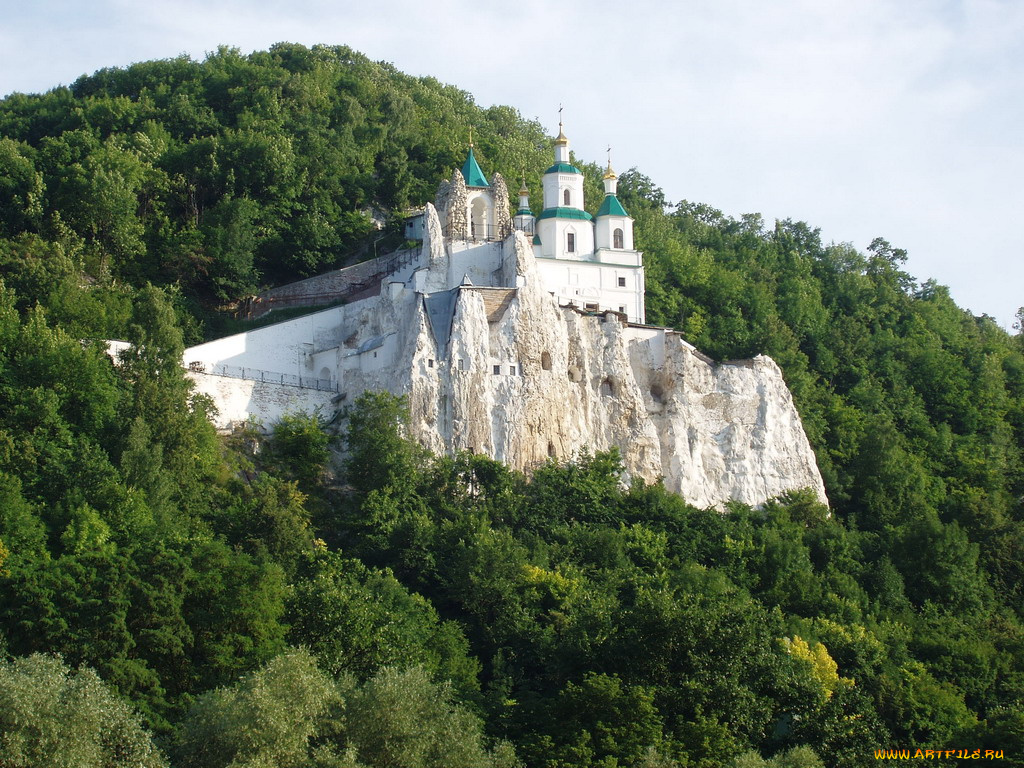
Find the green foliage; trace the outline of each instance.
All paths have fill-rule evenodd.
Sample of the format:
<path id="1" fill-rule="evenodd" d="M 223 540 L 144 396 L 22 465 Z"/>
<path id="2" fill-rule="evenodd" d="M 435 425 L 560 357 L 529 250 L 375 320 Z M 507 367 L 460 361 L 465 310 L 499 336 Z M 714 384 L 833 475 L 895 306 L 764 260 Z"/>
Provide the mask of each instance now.
<path id="1" fill-rule="evenodd" d="M 74 766 L 78 768 L 159 767 L 167 764 L 135 712 L 112 692 L 91 669 L 72 670 L 60 658 L 35 654 L 25 658 L 0 662 L 0 765 L 4 768 L 50 768 L 54 766 Z"/>
<path id="2" fill-rule="evenodd" d="M 319 670 L 313 657 L 304 650 L 291 650 L 231 686 L 209 692 L 198 699 L 182 723 L 173 749 L 178 764 L 192 768 L 221 768 L 227 766 L 254 766 L 337 768 L 341 766 L 375 768 L 406 766 L 413 768 L 516 768 L 518 763 L 509 745 L 499 744 L 491 751 L 485 748 L 479 719 L 452 701 L 447 687 L 431 682 L 428 675 L 416 666 L 405 671 L 384 668 L 360 687 L 349 676 L 335 680 Z"/>
<path id="3" fill-rule="evenodd" d="M 383 392 L 369 391 L 359 396 L 349 416 L 347 432 L 348 457 L 345 464 L 347 481 L 360 493 L 369 493 L 376 490 L 410 487 L 410 479 L 416 478 L 421 454 L 409 440 L 405 439 L 408 420 L 408 407 L 405 400 Z"/>
<path id="4" fill-rule="evenodd" d="M 104 70 L 42 95 L 13 95 L 0 103 L 0 239 L 24 232 L 48 236 L 58 223 L 81 243 L 83 264 L 95 279 L 110 275 L 134 282 L 187 286 L 207 304 L 244 298 L 268 282 L 312 274 L 368 253 L 373 211 L 399 211 L 433 197 L 437 183 L 463 162 L 469 126 L 476 126 L 476 151 L 491 173 L 538 178 L 549 158 L 542 129 L 507 107 L 477 108 L 469 94 L 430 78 L 412 78 L 343 46 L 303 46 L 283 43 L 247 56 L 224 46 L 200 62 L 185 57 Z"/>
<path id="5" fill-rule="evenodd" d="M 441 621 L 432 605 L 421 596 L 410 592 L 397 581 L 391 573 L 371 570 L 356 560 L 347 560 L 329 552 L 318 552 L 290 596 L 287 618 L 290 643 L 307 647 L 317 655 L 323 667 L 334 675 L 349 671 L 364 679 L 385 666 L 398 668 L 417 664 L 439 680 L 449 680 L 463 696 L 472 695 L 478 688 L 478 664 L 467 656 L 468 645 L 457 623 Z"/>
<path id="6" fill-rule="evenodd" d="M 270 453 L 269 460 L 283 473 L 293 478 L 304 487 L 312 487 L 326 469 L 330 456 L 329 447 L 331 440 L 323 425 L 320 414 L 289 413 L 284 415 L 274 426 L 271 438 L 267 447 Z"/>
<path id="7" fill-rule="evenodd" d="M 222 768 L 226 766 L 273 766 L 287 768 L 309 765 L 315 741 L 340 716 L 344 702 L 344 689 L 319 670 L 314 659 L 304 651 L 290 651 L 275 658 L 262 669 L 246 676 L 230 687 L 217 689 L 201 696 L 191 708 L 178 730 L 173 751 L 177 765 L 199 768 Z M 330 765 L 314 757 L 312 765 Z"/>

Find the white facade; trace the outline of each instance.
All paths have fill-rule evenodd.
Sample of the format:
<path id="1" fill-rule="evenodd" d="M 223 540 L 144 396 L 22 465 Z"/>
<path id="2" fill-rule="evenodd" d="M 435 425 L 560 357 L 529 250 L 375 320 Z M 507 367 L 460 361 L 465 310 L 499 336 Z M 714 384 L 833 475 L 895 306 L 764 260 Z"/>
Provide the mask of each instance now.
<path id="1" fill-rule="evenodd" d="M 560 132 L 555 144 L 555 163 L 545 174 L 543 181 L 543 210 L 535 222 L 534 250 L 538 261 L 538 272 L 546 288 L 564 304 L 572 304 L 582 309 L 602 311 L 610 310 L 624 314 L 630 322 L 645 323 L 644 291 L 645 287 L 642 254 L 634 249 L 632 219 L 618 201 L 616 194 L 616 177 L 610 167 L 604 178 L 605 198 L 596 218 L 585 211 L 584 175 L 570 163 L 569 142 L 560 127 Z M 518 215 L 514 223 L 518 230 L 529 231 L 527 224 L 534 222 Z M 520 212 L 527 208 L 529 202 L 520 192 Z"/>

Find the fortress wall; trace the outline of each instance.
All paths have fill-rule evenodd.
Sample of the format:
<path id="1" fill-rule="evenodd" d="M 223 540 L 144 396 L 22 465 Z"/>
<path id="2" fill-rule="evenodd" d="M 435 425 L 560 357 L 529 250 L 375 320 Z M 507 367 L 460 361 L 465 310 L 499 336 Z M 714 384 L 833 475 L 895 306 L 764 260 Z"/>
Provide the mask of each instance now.
<path id="1" fill-rule="evenodd" d="M 202 362 L 210 372 L 217 365 L 253 368 L 269 371 L 307 376 L 310 372 L 307 359 L 309 355 L 337 345 L 342 342 L 347 318 L 377 301 L 375 297 L 363 302 L 332 308 L 261 328 L 215 340 L 186 349 L 182 360 L 186 366 L 195 361 Z"/>

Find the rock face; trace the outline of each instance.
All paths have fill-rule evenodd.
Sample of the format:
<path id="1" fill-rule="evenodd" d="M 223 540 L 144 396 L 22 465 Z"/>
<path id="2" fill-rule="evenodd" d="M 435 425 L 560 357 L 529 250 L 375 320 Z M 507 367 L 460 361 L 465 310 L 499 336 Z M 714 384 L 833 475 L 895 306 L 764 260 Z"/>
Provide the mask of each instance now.
<path id="1" fill-rule="evenodd" d="M 565 460 L 582 452 L 620 448 L 628 474 L 652 481 L 663 477 L 666 486 L 699 507 L 721 506 L 730 499 L 756 505 L 787 491 L 810 486 L 825 501 L 821 476 L 780 369 L 769 357 L 716 365 L 670 330 L 626 325 L 617 314 L 594 315 L 558 305 L 533 276 L 534 259 L 521 234 L 505 245 L 512 248 L 517 290 L 466 286 L 458 289 L 447 350 L 440 349 L 424 321 L 411 353 L 411 375 L 404 390 L 410 394 L 414 435 L 433 450 L 471 449 L 525 470 L 554 457 Z"/>
<path id="2" fill-rule="evenodd" d="M 767 357 L 715 364 L 670 329 L 627 323 L 619 312 L 590 313 L 560 304 L 539 279 L 533 248 L 521 232 L 500 241 L 468 244 L 444 238 L 436 211 L 427 205 L 424 243 L 418 260 L 383 281 L 379 296 L 187 350 L 184 361 L 194 370 L 222 371 L 236 365 L 316 376 L 338 390 L 332 403 L 350 403 L 364 389 L 383 389 L 409 396 L 414 438 L 439 453 L 466 449 L 486 454 L 524 471 L 552 458 L 568 460 L 584 452 L 619 448 L 628 474 L 652 482 L 662 477 L 667 487 L 698 507 L 720 507 L 731 500 L 757 505 L 788 491 L 809 487 L 826 502 L 822 479 L 779 366 Z M 273 410 L 256 414 L 267 422 L 275 419 Z M 292 371 L 279 361 L 294 361 Z M 451 192 L 459 195 L 457 179 Z"/>

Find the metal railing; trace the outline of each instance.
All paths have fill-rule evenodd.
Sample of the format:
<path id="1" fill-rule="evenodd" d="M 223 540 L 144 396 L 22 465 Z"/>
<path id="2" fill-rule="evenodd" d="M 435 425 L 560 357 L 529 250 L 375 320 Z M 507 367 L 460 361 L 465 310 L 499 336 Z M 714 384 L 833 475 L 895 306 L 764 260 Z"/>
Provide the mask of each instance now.
<path id="1" fill-rule="evenodd" d="M 326 291 L 288 294 L 277 296 L 273 295 L 273 290 L 266 292 L 272 295 L 262 295 L 245 299 L 241 315 L 251 320 L 262 316 L 273 310 L 297 306 L 319 306 L 346 299 L 377 287 L 383 279 L 416 261 L 419 257 L 420 251 L 418 247 L 398 251 L 392 254 L 380 257 L 374 262 L 362 262 L 337 271 L 344 275 L 345 270 L 353 270 L 353 277 L 349 282 L 334 289 Z M 323 277 L 322 275 L 297 282 L 313 282 Z M 289 286 L 279 286 L 278 290 Z"/>
<path id="2" fill-rule="evenodd" d="M 474 224 L 471 222 L 467 224 L 464 235 L 459 234 L 455 239 L 471 241 L 496 241 L 503 240 L 513 231 L 513 227 L 487 224 Z M 442 233 L 446 238 L 450 237 L 450 229 L 445 221 L 442 225 Z"/>
<path id="3" fill-rule="evenodd" d="M 208 371 L 200 371 L 190 364 L 189 369 L 198 372 L 207 372 L 214 375 L 257 381 L 274 384 L 315 390 L 337 392 L 339 386 L 331 379 L 325 379 L 266 371 L 257 368 L 223 365 L 215 365 Z"/>

